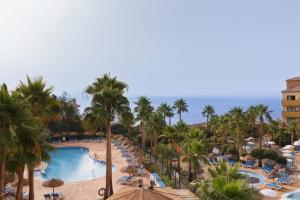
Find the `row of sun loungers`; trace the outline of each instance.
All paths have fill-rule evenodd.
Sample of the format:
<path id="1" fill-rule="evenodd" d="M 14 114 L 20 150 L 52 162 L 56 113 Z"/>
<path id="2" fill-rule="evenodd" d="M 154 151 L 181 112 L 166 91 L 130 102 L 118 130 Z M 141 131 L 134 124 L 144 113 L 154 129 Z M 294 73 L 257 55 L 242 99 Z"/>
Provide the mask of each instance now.
<path id="1" fill-rule="evenodd" d="M 252 168 L 256 167 L 256 162 L 252 161 L 244 161 L 242 164 L 243 167 L 248 168 Z"/>
<path id="2" fill-rule="evenodd" d="M 60 200 L 64 199 L 64 197 L 63 193 L 59 192 L 55 192 L 57 193 L 52 193 L 54 194 L 50 193 L 44 194 L 44 196 L 45 200 Z"/>
<path id="3" fill-rule="evenodd" d="M 13 196 L 16 196 L 16 189 L 13 187 L 9 186 L 5 186 L 5 188 L 3 190 L 4 194 L 9 194 Z M 23 198 L 24 200 L 29 198 L 29 193 L 27 192 L 23 192 Z"/>
<path id="4" fill-rule="evenodd" d="M 283 184 L 288 184 L 289 186 L 292 182 L 292 177 L 285 173 L 281 173 L 279 177 L 276 181 L 268 183 L 266 183 L 266 186 L 271 189 L 277 190 L 277 191 L 282 189 L 283 188 Z"/>

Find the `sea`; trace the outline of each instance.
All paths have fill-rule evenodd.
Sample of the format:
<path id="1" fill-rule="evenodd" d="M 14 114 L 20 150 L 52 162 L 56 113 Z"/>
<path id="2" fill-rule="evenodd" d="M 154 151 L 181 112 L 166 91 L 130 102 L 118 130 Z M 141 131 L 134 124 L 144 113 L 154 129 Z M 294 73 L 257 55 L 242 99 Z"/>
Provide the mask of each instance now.
<path id="1" fill-rule="evenodd" d="M 214 107 L 217 114 L 221 115 L 227 112 L 234 107 L 240 107 L 246 110 L 250 105 L 264 104 L 269 106 L 269 110 L 272 110 L 271 114 L 274 119 L 281 119 L 281 98 L 267 97 L 214 97 L 181 97 L 177 96 L 171 97 L 161 97 L 155 96 L 157 97 L 149 97 L 153 106 L 156 108 L 162 103 L 167 103 L 171 105 L 178 99 L 181 98 L 185 99 L 188 105 L 188 113 L 183 113 L 182 117 L 184 121 L 188 124 L 195 124 L 205 122 L 205 118 L 201 114 L 203 108 L 207 105 L 211 105 Z M 80 110 L 83 111 L 85 107 L 89 105 L 89 99 L 85 97 L 79 99 L 79 104 L 81 104 Z M 129 97 L 130 105 L 133 110 L 134 104 L 137 100 L 137 97 Z M 176 113 L 173 119 L 172 118 L 172 123 L 176 123 L 179 117 Z"/>

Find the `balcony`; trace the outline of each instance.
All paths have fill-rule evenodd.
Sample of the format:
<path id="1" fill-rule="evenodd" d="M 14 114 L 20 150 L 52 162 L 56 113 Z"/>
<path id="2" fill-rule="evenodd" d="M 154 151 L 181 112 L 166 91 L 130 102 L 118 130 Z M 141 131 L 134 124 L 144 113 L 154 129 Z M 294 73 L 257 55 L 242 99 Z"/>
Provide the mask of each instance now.
<path id="1" fill-rule="evenodd" d="M 300 112 L 289 112 L 283 111 L 282 114 L 283 117 L 288 118 L 300 118 Z"/>
<path id="2" fill-rule="evenodd" d="M 300 99 L 296 99 L 298 100 L 282 100 L 281 104 L 282 102 L 282 106 L 300 106 Z"/>

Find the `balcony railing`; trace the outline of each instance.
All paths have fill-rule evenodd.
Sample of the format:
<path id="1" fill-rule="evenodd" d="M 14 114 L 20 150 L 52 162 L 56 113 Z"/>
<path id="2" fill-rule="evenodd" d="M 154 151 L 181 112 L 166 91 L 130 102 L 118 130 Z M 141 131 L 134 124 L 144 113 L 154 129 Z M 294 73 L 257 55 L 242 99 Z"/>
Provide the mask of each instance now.
<path id="1" fill-rule="evenodd" d="M 298 100 L 282 100 L 281 104 L 282 102 L 282 106 L 300 106 L 300 99 L 296 99 Z"/>
<path id="2" fill-rule="evenodd" d="M 300 118 L 300 112 L 289 112 L 283 111 L 282 114 L 283 117 L 288 118 Z"/>

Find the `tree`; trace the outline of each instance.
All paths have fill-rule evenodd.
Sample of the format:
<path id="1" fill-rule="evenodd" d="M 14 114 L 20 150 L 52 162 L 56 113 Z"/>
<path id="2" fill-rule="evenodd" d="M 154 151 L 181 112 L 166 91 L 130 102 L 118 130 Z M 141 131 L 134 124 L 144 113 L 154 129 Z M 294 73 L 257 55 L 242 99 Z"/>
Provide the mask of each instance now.
<path id="1" fill-rule="evenodd" d="M 0 200 L 3 200 L 3 193 L 2 188 L 4 188 L 4 183 L 6 164 L 7 158 L 12 154 L 15 149 L 13 148 L 15 143 L 15 129 L 16 119 L 18 118 L 19 110 L 19 104 L 18 100 L 11 95 L 8 90 L 6 85 L 4 83 L 0 88 L 0 136 L 1 134 L 0 141 Z"/>
<path id="2" fill-rule="evenodd" d="M 52 108 L 57 107 L 58 103 L 54 95 L 52 95 L 53 87 L 47 87 L 46 83 L 42 78 L 32 79 L 27 76 L 27 82 L 25 83 L 21 81 L 16 90 L 16 95 L 21 99 L 26 100 L 29 104 L 34 118 L 39 122 L 40 130 L 39 134 L 42 136 L 44 128 L 48 125 L 49 122 L 58 118 L 60 114 L 55 111 L 57 110 Z M 32 162 L 27 163 L 28 169 L 29 193 L 29 200 L 34 200 L 34 167 L 39 164 L 42 158 L 42 151 L 45 141 L 43 141 L 44 137 L 38 137 L 41 138 L 35 146 L 32 146 L 31 153 L 36 156 L 30 160 Z"/>
<path id="3" fill-rule="evenodd" d="M 294 136 L 297 135 L 298 131 L 299 132 L 298 126 L 297 128 L 297 123 L 294 121 L 289 121 L 286 126 L 286 130 L 287 134 L 289 134 L 291 138 L 291 145 L 293 145 L 294 141 Z"/>
<path id="4" fill-rule="evenodd" d="M 262 139 L 264 132 L 263 134 L 264 130 L 265 122 L 264 123 L 265 118 L 269 120 L 270 122 L 271 120 L 271 114 L 270 116 L 271 111 L 269 110 L 268 106 L 261 104 L 257 105 L 256 108 L 258 113 L 259 127 L 259 148 L 263 147 L 262 146 Z"/>
<path id="5" fill-rule="evenodd" d="M 206 118 L 206 122 L 208 128 L 209 125 L 209 121 L 211 118 L 215 113 L 214 107 L 210 105 L 206 105 L 203 109 L 202 112 L 202 116 Z"/>
<path id="6" fill-rule="evenodd" d="M 235 107 L 229 111 L 231 118 L 231 122 L 235 131 L 235 135 L 236 145 L 238 150 L 237 155 L 238 159 L 240 158 L 240 154 L 239 153 L 241 141 L 243 141 L 243 134 L 242 125 L 243 127 L 244 114 L 243 109 L 239 107 Z"/>
<path id="7" fill-rule="evenodd" d="M 258 191 L 255 189 L 250 187 L 250 185 L 248 184 L 246 176 L 239 174 L 238 170 L 238 166 L 232 167 L 228 167 L 226 163 L 221 163 L 220 166 L 216 166 L 216 169 L 209 169 L 209 176 L 206 180 L 202 181 L 203 180 L 197 180 L 192 183 L 196 191 L 196 195 L 200 197 L 200 199 L 207 200 L 256 200 L 260 199 Z"/>
<path id="8" fill-rule="evenodd" d="M 197 173 L 197 169 L 200 167 L 199 160 L 204 160 L 205 156 L 207 153 L 205 146 L 202 141 L 203 140 L 193 139 L 192 140 L 188 140 L 184 145 L 183 152 L 184 152 L 182 160 L 189 163 L 189 181 L 191 181 L 191 166 L 193 166 L 194 175 L 193 179 L 195 180 L 197 177 L 196 178 Z"/>
<path id="9" fill-rule="evenodd" d="M 171 122 L 173 116 L 174 118 L 174 113 L 172 107 L 170 107 L 171 109 L 167 112 L 166 113 L 166 117 L 170 118 L 169 119 L 168 122 L 168 124 L 170 127 L 172 123 Z"/>
<path id="10" fill-rule="evenodd" d="M 106 199 L 113 194 L 112 175 L 111 145 L 111 124 L 117 116 L 122 116 L 122 112 L 123 113 L 129 112 L 130 108 L 129 107 L 129 103 L 128 99 L 123 95 L 128 88 L 127 84 L 121 81 L 117 81 L 117 77 L 111 77 L 107 73 L 103 77 L 99 78 L 94 82 L 86 88 L 85 92 L 93 97 L 91 102 L 92 106 L 97 107 L 98 112 L 105 118 L 106 134 L 106 186 L 104 198 Z"/>
<path id="11" fill-rule="evenodd" d="M 157 151 L 156 152 L 158 138 L 162 133 L 165 126 L 165 123 L 163 115 L 158 111 L 154 112 L 153 112 L 150 117 L 146 124 L 147 129 L 151 136 L 151 148 L 153 155 L 155 163 L 156 163 Z"/>
<path id="12" fill-rule="evenodd" d="M 154 109 L 151 105 L 151 103 L 150 99 L 145 96 L 140 96 L 137 102 L 135 102 L 133 103 L 137 106 L 134 107 L 134 113 L 136 113 L 136 119 L 140 121 L 140 125 L 142 140 L 142 150 L 146 149 L 145 148 L 145 140 L 146 136 L 145 129 L 145 123 L 149 118 Z"/>
<path id="13" fill-rule="evenodd" d="M 162 105 L 161 103 L 157 109 L 158 112 L 161 112 L 164 118 L 164 120 L 167 124 L 166 120 L 166 117 L 168 117 L 172 111 L 172 107 L 166 103 L 162 103 Z"/>
<path id="14" fill-rule="evenodd" d="M 177 112 L 179 115 L 179 121 L 182 121 L 182 113 L 184 112 L 188 112 L 188 105 L 184 99 L 181 98 L 179 99 L 178 100 L 174 102 L 174 104 L 173 108 L 177 110 Z"/>

